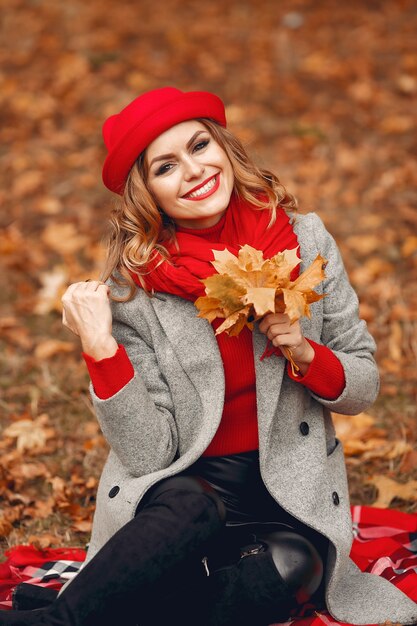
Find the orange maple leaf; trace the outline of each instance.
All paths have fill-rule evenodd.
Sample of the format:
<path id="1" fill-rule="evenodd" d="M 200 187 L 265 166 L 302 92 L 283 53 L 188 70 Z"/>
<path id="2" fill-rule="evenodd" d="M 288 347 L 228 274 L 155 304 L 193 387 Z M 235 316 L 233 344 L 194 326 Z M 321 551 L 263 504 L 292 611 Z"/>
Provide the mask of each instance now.
<path id="1" fill-rule="evenodd" d="M 297 249 L 284 251 L 269 259 L 264 259 L 262 252 L 248 245 L 244 245 L 236 256 L 226 249 L 222 251 L 213 251 L 215 260 L 211 262 L 218 273 L 202 281 L 205 286 L 206 296 L 200 297 L 194 302 L 199 311 L 198 316 L 206 319 L 211 322 L 216 318 L 226 319 L 216 331 L 216 335 L 226 331 L 230 335 L 238 335 L 245 325 L 252 329 L 252 322 L 261 318 L 268 313 L 287 313 L 292 323 L 304 315 L 310 316 L 310 303 L 320 300 L 324 296 L 313 291 L 314 287 L 325 278 L 324 269 L 326 262 L 319 254 L 313 262 L 295 281 L 291 281 L 291 272 L 300 261 L 297 255 Z"/>

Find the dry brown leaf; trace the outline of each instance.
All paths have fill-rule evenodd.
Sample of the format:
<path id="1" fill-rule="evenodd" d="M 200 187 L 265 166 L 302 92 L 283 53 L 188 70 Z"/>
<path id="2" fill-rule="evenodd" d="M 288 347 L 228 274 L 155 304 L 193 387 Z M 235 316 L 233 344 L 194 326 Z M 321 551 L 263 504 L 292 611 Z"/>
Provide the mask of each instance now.
<path id="1" fill-rule="evenodd" d="M 43 534 L 29 535 L 28 539 L 28 543 L 32 544 L 36 548 L 41 550 L 49 547 L 60 546 L 62 539 L 56 535 L 49 533 L 41 533 Z"/>
<path id="2" fill-rule="evenodd" d="M 284 311 L 289 317 L 291 322 L 295 321 L 304 315 L 308 315 L 309 309 L 304 294 L 298 291 L 284 288 L 282 289 L 282 293 L 284 300 Z"/>
<path id="3" fill-rule="evenodd" d="M 290 272 L 301 262 L 297 255 L 297 248 L 293 250 L 286 250 L 269 259 L 264 260 L 262 252 L 248 245 L 244 245 L 239 252 L 237 257 L 226 249 L 222 251 L 213 250 L 213 254 L 215 259 L 212 263 L 218 273 L 224 275 L 228 275 L 234 279 L 242 286 L 246 288 L 257 287 L 268 287 L 287 286 L 289 282 Z"/>
<path id="4" fill-rule="evenodd" d="M 11 522 L 3 517 L 3 513 L 0 516 L 0 536 L 4 538 L 8 536 L 13 529 Z"/>
<path id="5" fill-rule="evenodd" d="M 352 439 L 359 439 L 368 433 L 370 428 L 374 426 L 376 420 L 374 417 L 364 412 L 354 415 L 355 416 L 332 413 L 332 419 L 335 426 L 336 434 L 345 446 L 348 441 Z"/>
<path id="6" fill-rule="evenodd" d="M 56 503 L 54 498 L 51 497 L 46 500 L 41 500 L 37 501 L 33 506 L 25 508 L 25 514 L 36 519 L 45 519 L 49 517 L 54 511 Z"/>
<path id="7" fill-rule="evenodd" d="M 386 431 L 375 427 L 376 419 L 372 416 L 363 412 L 354 416 L 338 414 L 332 414 L 332 418 L 334 423 L 337 437 L 342 441 L 344 448 L 344 452 L 347 457 L 359 456 L 364 460 L 369 460 L 375 458 L 379 458 L 394 459 L 407 454 L 412 446 L 403 440 L 397 440 L 391 441 L 386 439 Z"/>
<path id="8" fill-rule="evenodd" d="M 19 452 L 30 451 L 39 451 L 44 448 L 47 440 L 55 436 L 55 430 L 49 426 L 49 422 L 47 414 L 43 414 L 34 420 L 26 419 L 18 420 L 6 428 L 3 433 L 5 437 L 16 438 L 16 447 Z"/>
<path id="9" fill-rule="evenodd" d="M 388 441 L 382 438 L 370 438 L 364 442 L 359 440 L 350 440 L 345 444 L 344 449 L 346 456 L 354 456 L 361 455 L 362 460 L 368 460 L 376 458 L 395 459 L 405 454 L 412 449 L 411 445 L 403 441 Z"/>
<path id="10" fill-rule="evenodd" d="M 411 448 L 404 456 L 401 462 L 400 469 L 399 467 L 400 472 L 404 474 L 413 472 L 417 466 L 417 450 Z"/>
<path id="11" fill-rule="evenodd" d="M 309 267 L 301 273 L 299 277 L 294 282 L 292 288 L 303 293 L 309 293 L 326 277 L 324 272 L 327 262 L 321 255 L 317 255 L 317 257 Z"/>
<path id="12" fill-rule="evenodd" d="M 41 360 L 48 359 L 55 355 L 59 353 L 65 353 L 72 352 L 75 348 L 74 344 L 69 342 L 52 339 L 48 339 L 39 343 L 36 347 L 34 353 L 35 357 Z"/>
<path id="13" fill-rule="evenodd" d="M 408 115 L 390 115 L 382 119 L 380 123 L 380 127 L 383 132 L 388 134 L 392 134 L 403 133 L 408 131 L 412 131 L 415 127 L 415 120 L 414 116 Z"/>
<path id="14" fill-rule="evenodd" d="M 203 317 L 207 319 L 211 323 L 214 319 L 223 317 L 223 313 L 222 309 L 218 308 L 220 301 L 219 299 L 207 296 L 199 298 L 195 301 L 195 304 L 200 311 L 199 317 Z"/>
<path id="15" fill-rule="evenodd" d="M 401 324 L 399 321 L 393 320 L 390 325 L 390 333 L 388 343 L 388 347 L 389 355 L 390 359 L 396 362 L 401 362 L 402 354 L 401 346 L 403 338 L 403 332 Z"/>
<path id="16" fill-rule="evenodd" d="M 21 494 L 21 493 L 12 492 L 8 491 L 5 495 L 5 499 L 11 504 L 15 505 L 16 504 L 21 504 L 25 507 L 29 506 L 30 503 L 32 499 L 30 496 Z"/>
<path id="17" fill-rule="evenodd" d="M 296 249 L 283 251 L 270 259 L 264 259 L 262 252 L 245 244 L 236 256 L 226 249 L 222 251 L 213 250 L 214 258 L 213 265 L 218 273 L 202 281 L 205 286 L 206 295 L 197 299 L 195 305 L 199 311 L 198 316 L 206 319 L 211 322 L 218 317 L 226 320 L 217 328 L 216 334 L 226 331 L 231 336 L 238 335 L 245 326 L 253 328 L 252 322 L 259 319 L 268 313 L 283 312 L 288 314 L 292 323 L 304 315 L 309 315 L 309 304 L 319 300 L 324 296 L 313 291 L 314 287 L 325 278 L 324 269 L 326 262 L 319 254 L 310 266 L 295 281 L 291 281 L 291 272 L 300 262 Z"/>
<path id="18" fill-rule="evenodd" d="M 92 526 L 92 521 L 88 520 L 78 520 L 80 521 L 76 521 L 71 524 L 71 528 L 76 531 L 85 533 L 90 532 L 91 532 Z"/>
<path id="19" fill-rule="evenodd" d="M 0 334 L 6 339 L 9 344 L 15 345 L 22 349 L 26 351 L 32 350 L 34 342 L 33 338 L 30 336 L 28 328 L 18 326 L 5 328 L 4 330 L 0 329 Z"/>
<path id="20" fill-rule="evenodd" d="M 97 478 L 91 476 L 91 477 L 88 478 L 85 484 L 85 487 L 88 489 L 96 489 L 98 482 Z"/>
<path id="21" fill-rule="evenodd" d="M 25 480 L 32 480 L 36 478 L 43 477 L 47 477 L 49 474 L 47 467 L 44 463 L 40 462 L 22 463 L 20 462 L 11 467 L 8 468 L 9 474 L 16 480 L 22 479 Z"/>
<path id="22" fill-rule="evenodd" d="M 50 196 L 41 196 L 38 200 L 36 208 L 39 212 L 48 215 L 55 215 L 63 210 L 63 206 L 62 202 L 58 198 Z"/>
<path id="23" fill-rule="evenodd" d="M 37 191 L 42 184 L 44 176 L 43 172 L 35 170 L 31 170 L 23 173 L 16 177 L 13 183 L 12 193 L 18 198 L 33 194 L 36 190 Z"/>
<path id="24" fill-rule="evenodd" d="M 89 238 L 85 235 L 80 233 L 73 223 L 62 223 L 50 222 L 41 235 L 42 240 L 49 248 L 62 255 L 73 254 L 89 244 Z"/>
<path id="25" fill-rule="evenodd" d="M 394 498 L 399 498 L 405 500 L 417 501 L 417 480 L 411 480 L 404 484 L 399 483 L 385 476 L 380 476 L 376 475 L 369 478 L 368 482 L 375 485 L 378 490 L 378 498 L 372 505 L 372 506 L 384 508 L 388 508 Z"/>
<path id="26" fill-rule="evenodd" d="M 44 315 L 54 310 L 61 311 L 62 307 L 60 298 L 63 294 L 67 284 L 68 276 L 68 272 L 66 268 L 57 265 L 52 271 L 41 273 L 39 277 L 43 287 L 38 291 L 37 302 L 34 308 L 34 312 L 39 315 Z"/>
<path id="27" fill-rule="evenodd" d="M 242 298 L 243 303 L 246 305 L 252 305 L 257 316 L 261 317 L 266 314 L 275 312 L 275 299 L 276 289 L 271 287 L 248 287 L 245 294 Z"/>
<path id="28" fill-rule="evenodd" d="M 363 453 L 378 450 L 382 450 L 387 443 L 386 439 L 382 438 L 371 437 L 371 438 L 366 439 L 366 441 L 358 439 L 351 439 L 347 440 L 344 444 L 344 452 L 346 456 L 362 455 Z"/>
<path id="29" fill-rule="evenodd" d="M 387 449 L 384 458 L 390 459 L 394 459 L 407 454 L 413 449 L 411 445 L 405 441 L 401 440 L 397 440 L 395 441 L 390 441 L 386 442 L 387 444 Z"/>
<path id="30" fill-rule="evenodd" d="M 19 322 L 17 318 L 14 316 L 6 316 L 0 318 L 0 331 L 18 326 L 19 326 Z"/>
<path id="31" fill-rule="evenodd" d="M 401 252 L 404 257 L 408 257 L 411 256 L 417 252 L 417 236 L 415 235 L 410 235 L 405 238 L 405 240 L 403 243 L 401 248 Z"/>
<path id="32" fill-rule="evenodd" d="M 225 313 L 224 317 L 236 311 L 244 308 L 241 298 L 245 294 L 245 290 L 243 286 L 236 282 L 233 278 L 226 274 L 216 274 L 204 280 L 206 287 L 206 292 L 209 297 L 218 299 L 221 303 L 221 308 L 224 309 Z"/>
<path id="33" fill-rule="evenodd" d="M 253 330 L 253 323 L 248 321 L 249 307 L 246 307 L 228 316 L 226 320 L 218 327 L 215 334 L 217 335 L 226 330 L 230 336 L 237 336 L 246 325 L 250 330 Z"/>
<path id="34" fill-rule="evenodd" d="M 65 498 L 65 493 L 66 483 L 61 477 L 55 476 L 51 478 L 47 481 L 51 484 L 54 497 L 57 499 L 61 499 Z"/>

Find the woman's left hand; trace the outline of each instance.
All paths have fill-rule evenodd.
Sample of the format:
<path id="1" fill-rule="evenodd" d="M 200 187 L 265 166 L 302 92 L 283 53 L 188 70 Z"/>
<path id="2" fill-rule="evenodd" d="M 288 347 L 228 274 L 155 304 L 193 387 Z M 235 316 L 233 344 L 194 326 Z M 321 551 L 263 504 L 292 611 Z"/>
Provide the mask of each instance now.
<path id="1" fill-rule="evenodd" d="M 288 348 L 291 352 L 292 358 L 299 367 L 301 374 L 305 374 L 314 357 L 315 353 L 313 348 L 302 333 L 300 324 L 297 320 L 291 324 L 288 315 L 280 313 L 272 313 L 265 316 L 259 323 L 259 330 L 264 333 L 275 347 L 282 348 Z"/>

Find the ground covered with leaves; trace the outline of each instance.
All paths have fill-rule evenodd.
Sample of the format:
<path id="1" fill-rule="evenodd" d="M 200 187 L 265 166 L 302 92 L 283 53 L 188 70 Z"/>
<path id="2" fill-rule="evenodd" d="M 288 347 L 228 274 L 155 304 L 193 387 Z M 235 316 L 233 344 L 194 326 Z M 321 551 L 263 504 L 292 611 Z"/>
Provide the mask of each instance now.
<path id="1" fill-rule="evenodd" d="M 298 197 L 301 212 L 317 211 L 339 243 L 352 282 L 360 297 L 362 314 L 378 344 L 377 358 L 382 377 L 381 396 L 367 414 L 352 418 L 335 416 L 338 433 L 345 443 L 352 502 L 396 507 L 409 512 L 417 511 L 416 391 L 417 387 L 417 189 L 417 142 L 415 110 L 417 90 L 417 5 L 410 0 L 341 3 L 330 0 L 238 0 L 202 2 L 166 0 L 158 5 L 150 1 L 67 0 L 10 0 L 1 9 L 0 96 L 2 115 L 2 145 L 0 149 L 1 234 L 0 399 L 0 531 L 3 547 L 28 541 L 40 545 L 85 545 L 91 526 L 97 480 L 108 449 L 94 418 L 88 392 L 88 379 L 77 342 L 60 324 L 60 297 L 69 283 L 99 275 L 103 256 L 101 241 L 112 200 L 100 181 L 104 150 L 101 138 L 101 122 L 144 90 L 172 84 L 186 90 L 211 90 L 226 101 L 229 125 L 261 164 L 276 172 L 289 191 Z"/>

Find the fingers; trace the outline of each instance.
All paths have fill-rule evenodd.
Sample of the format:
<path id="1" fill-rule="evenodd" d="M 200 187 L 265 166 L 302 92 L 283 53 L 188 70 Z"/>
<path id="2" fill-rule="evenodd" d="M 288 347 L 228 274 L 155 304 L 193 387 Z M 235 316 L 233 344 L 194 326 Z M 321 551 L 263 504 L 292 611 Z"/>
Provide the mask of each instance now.
<path id="1" fill-rule="evenodd" d="M 304 343 L 304 339 L 299 322 L 297 321 L 291 324 L 288 315 L 284 314 L 271 314 L 266 316 L 259 325 L 259 329 L 264 333 L 275 347 L 288 347 L 293 350 L 295 350 Z"/>
<path id="2" fill-rule="evenodd" d="M 300 333 L 295 334 L 291 333 L 275 333 L 272 331 L 267 333 L 268 338 L 274 346 L 279 347 L 287 347 L 293 350 L 297 350 L 297 349 L 303 342 L 304 338 L 302 334 Z"/>
<path id="3" fill-rule="evenodd" d="M 62 321 L 63 325 L 81 338 L 89 337 L 91 335 L 110 333 L 111 323 L 112 319 L 109 300 L 110 289 L 106 284 L 98 280 L 89 280 L 71 284 L 67 289 L 62 297 L 63 310 Z"/>
<path id="4" fill-rule="evenodd" d="M 74 326 L 70 324 L 67 318 L 66 312 L 64 307 L 62 317 L 62 324 L 71 331 L 75 334 L 78 335 L 78 332 Z"/>
<path id="5" fill-rule="evenodd" d="M 266 334 L 269 328 L 272 324 L 281 325 L 285 325 L 290 326 L 290 320 L 287 314 L 279 313 L 272 313 L 267 315 L 263 318 L 259 324 L 260 331 Z"/>
<path id="6" fill-rule="evenodd" d="M 97 291 L 99 287 L 105 287 L 108 289 L 107 285 L 101 281 L 98 280 L 88 279 L 85 281 L 79 282 L 69 286 L 72 287 L 77 290 L 81 289 L 85 291 Z"/>
<path id="7" fill-rule="evenodd" d="M 96 291 L 100 288 L 104 288 L 108 291 L 109 291 L 109 287 L 104 283 L 101 281 L 97 280 L 87 279 L 86 281 L 79 283 L 75 283 L 77 284 L 84 287 L 85 290 L 90 291 Z"/>
<path id="8" fill-rule="evenodd" d="M 263 318 L 259 325 L 259 329 L 268 337 L 274 347 L 279 348 L 286 358 L 291 358 L 292 363 L 296 362 L 302 374 L 304 375 L 315 354 L 314 349 L 303 335 L 299 321 L 291 323 L 287 314 L 269 314 Z"/>
<path id="9" fill-rule="evenodd" d="M 102 290 L 109 294 L 110 290 L 108 286 L 104 282 L 97 280 L 93 280 L 89 279 L 81 282 L 72 283 L 67 289 L 62 297 L 63 302 L 67 301 L 73 296 L 75 292 L 97 292 L 98 290 Z"/>

